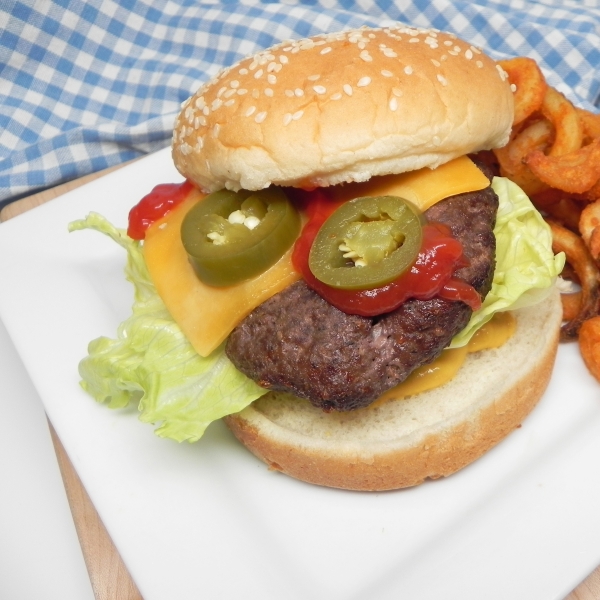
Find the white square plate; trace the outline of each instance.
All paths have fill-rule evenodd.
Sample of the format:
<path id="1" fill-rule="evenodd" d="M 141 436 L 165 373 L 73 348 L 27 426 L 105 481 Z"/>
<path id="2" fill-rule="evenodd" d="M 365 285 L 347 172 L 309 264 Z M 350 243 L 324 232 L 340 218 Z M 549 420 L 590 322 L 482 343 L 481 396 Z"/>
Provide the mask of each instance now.
<path id="1" fill-rule="evenodd" d="M 588 375 L 575 345 L 562 345 L 550 387 L 533 414 L 511 436 L 477 462 L 452 477 L 398 492 L 356 493 L 311 486 L 270 471 L 238 444 L 222 423 L 213 424 L 199 444 L 179 444 L 156 437 L 151 427 L 138 421 L 135 410 L 112 411 L 96 403 L 79 388 L 77 366 L 90 340 L 101 335 L 114 336 L 119 322 L 128 316 L 133 292 L 122 274 L 125 252 L 106 237 L 91 231 L 67 233 L 67 224 L 93 210 L 103 214 L 116 225 L 125 227 L 129 209 L 157 183 L 180 181 L 166 149 L 82 187 L 0 226 L 0 313 L 65 448 L 145 600 L 168 600 L 184 598 L 341 600 L 426 599 L 546 600 L 562 598 L 600 562 L 600 385 Z"/>

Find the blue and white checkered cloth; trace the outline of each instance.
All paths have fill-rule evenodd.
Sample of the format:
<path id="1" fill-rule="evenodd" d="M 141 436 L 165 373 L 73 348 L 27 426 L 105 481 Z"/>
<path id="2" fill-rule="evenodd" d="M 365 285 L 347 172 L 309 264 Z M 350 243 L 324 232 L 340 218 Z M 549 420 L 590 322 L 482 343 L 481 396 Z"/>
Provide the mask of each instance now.
<path id="1" fill-rule="evenodd" d="M 537 59 L 550 82 L 587 109 L 600 104 L 600 0 L 286 0 L 280 3 L 267 0 L 200 2 L 196 0 L 132 0 L 124 3 L 111 0 L 1 0 L 0 5 L 0 206 L 23 196 L 164 147 L 170 143 L 173 123 L 181 103 L 222 67 L 281 40 L 367 25 L 384 25 L 392 21 L 450 31 L 484 49 L 497 58 L 520 55 Z"/>

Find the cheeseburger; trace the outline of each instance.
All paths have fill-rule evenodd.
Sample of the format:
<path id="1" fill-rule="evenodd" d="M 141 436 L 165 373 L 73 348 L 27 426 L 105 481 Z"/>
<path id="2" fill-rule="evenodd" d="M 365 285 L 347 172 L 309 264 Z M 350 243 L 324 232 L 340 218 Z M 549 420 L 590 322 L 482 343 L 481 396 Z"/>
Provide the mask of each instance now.
<path id="1" fill-rule="evenodd" d="M 171 389 L 164 407 L 159 411 L 160 359 L 152 364 L 157 373 L 121 387 L 137 390 L 145 421 L 162 422 L 162 435 L 181 427 L 175 439 L 195 439 L 191 404 L 223 405 L 229 396 L 245 396 L 239 403 L 216 410 L 241 442 L 272 468 L 315 484 L 361 490 L 396 489 L 453 473 L 482 455 L 521 423 L 547 387 L 557 348 L 562 309 L 553 283 L 562 268 L 562 257 L 552 255 L 549 230 L 522 191 L 477 159 L 481 153 L 507 144 L 513 119 L 513 92 L 502 69 L 479 49 L 449 34 L 398 25 L 379 29 L 365 28 L 281 43 L 220 72 L 185 103 L 175 124 L 172 147 L 173 162 L 187 182 L 150 194 L 131 212 L 129 234 L 145 241 L 139 246 L 151 283 L 197 360 L 216 378 L 201 402 L 194 395 L 193 369 L 182 368 L 178 377 L 187 378 L 182 400 Z M 113 399 L 112 394 L 94 389 L 94 357 L 105 351 L 92 346 L 80 369 L 85 387 L 100 400 Z M 170 195 L 173 210 L 139 226 L 140 210 Z M 227 387 L 215 373 L 224 368 L 240 383 Z M 169 421 L 169 410 L 179 402 L 186 409 Z"/>

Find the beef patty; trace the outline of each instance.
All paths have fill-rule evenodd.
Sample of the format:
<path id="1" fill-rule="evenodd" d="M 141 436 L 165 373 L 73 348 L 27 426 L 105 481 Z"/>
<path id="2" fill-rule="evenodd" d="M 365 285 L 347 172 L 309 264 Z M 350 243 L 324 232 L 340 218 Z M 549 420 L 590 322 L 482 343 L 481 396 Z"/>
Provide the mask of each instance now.
<path id="1" fill-rule="evenodd" d="M 327 411 L 346 411 L 366 406 L 387 390 L 400 383 L 415 369 L 434 360 L 468 322 L 472 311 L 465 303 L 436 298 L 429 300 L 411 299 L 392 312 L 372 318 L 346 314 L 329 304 L 302 281 L 298 281 L 258 307 L 236 327 L 228 339 L 226 352 L 237 368 L 265 388 L 292 393 Z M 444 223 L 450 227 L 455 237 L 461 241 L 469 265 L 456 270 L 454 276 L 472 285 L 484 298 L 490 288 L 495 264 L 495 241 L 493 230 L 498 204 L 497 196 L 490 187 L 481 191 L 453 196 L 436 204 L 425 212 L 429 221 Z"/>

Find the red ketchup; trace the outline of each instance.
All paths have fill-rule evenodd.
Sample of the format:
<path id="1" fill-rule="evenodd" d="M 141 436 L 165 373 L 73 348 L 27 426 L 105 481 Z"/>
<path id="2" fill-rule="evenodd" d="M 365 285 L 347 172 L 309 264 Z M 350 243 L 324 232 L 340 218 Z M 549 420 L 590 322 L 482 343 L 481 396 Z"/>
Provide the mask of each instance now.
<path id="1" fill-rule="evenodd" d="M 409 298 L 430 299 L 436 296 L 455 301 L 463 301 L 476 311 L 481 305 L 481 298 L 477 291 L 470 285 L 453 277 L 454 270 L 467 264 L 463 254 L 462 246 L 456 238 L 452 237 L 450 229 L 443 224 L 433 223 L 424 226 L 422 247 L 413 266 L 394 281 L 378 288 L 369 290 L 344 290 L 331 287 L 316 279 L 310 270 L 308 263 L 310 249 L 319 229 L 329 215 L 340 205 L 332 201 L 321 191 L 310 192 L 310 200 L 306 206 L 309 219 L 294 247 L 292 259 L 295 268 L 301 273 L 307 284 L 331 304 L 344 312 L 369 317 L 386 313 L 396 309 Z"/>
<path id="2" fill-rule="evenodd" d="M 162 218 L 185 199 L 192 190 L 194 186 L 187 180 L 179 184 L 161 184 L 154 187 L 152 191 L 141 199 L 139 203 L 132 208 L 129 214 L 129 222 L 127 233 L 130 238 L 137 240 L 143 240 L 147 229 L 156 221 Z"/>

